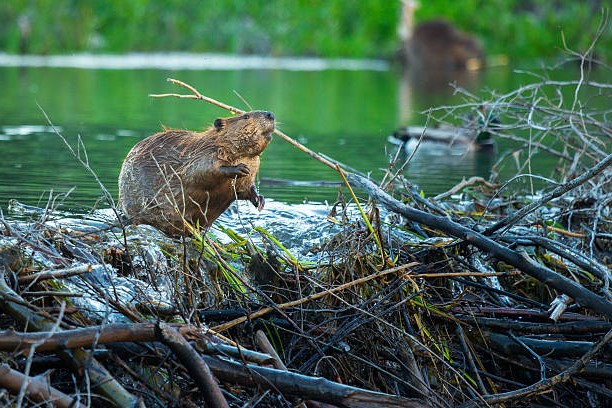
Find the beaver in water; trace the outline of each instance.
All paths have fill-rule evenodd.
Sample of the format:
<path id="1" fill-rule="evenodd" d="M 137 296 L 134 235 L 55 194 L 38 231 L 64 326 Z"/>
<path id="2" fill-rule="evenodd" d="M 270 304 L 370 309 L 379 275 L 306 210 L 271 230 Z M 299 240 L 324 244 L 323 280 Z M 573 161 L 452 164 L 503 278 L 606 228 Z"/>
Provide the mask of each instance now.
<path id="1" fill-rule="evenodd" d="M 414 15 L 419 3 L 414 0 L 402 0 L 402 8 L 400 24 L 398 31 L 402 46 L 399 52 L 400 62 L 407 67 L 427 73 L 432 70 L 445 71 L 475 70 L 483 67 L 485 63 L 485 54 L 482 46 L 476 37 L 460 31 L 447 21 L 441 20 L 431 20 L 422 22 L 415 26 L 414 21 Z"/>
<path id="2" fill-rule="evenodd" d="M 169 130 L 152 135 L 136 144 L 124 159 L 119 178 L 119 204 L 130 223 L 149 224 L 172 236 L 189 234 L 184 222 L 194 226 L 207 227 L 225 211 L 235 199 L 248 200 L 261 211 L 264 205 L 264 198 L 257 192 L 254 181 L 260 165 L 260 155 L 269 143 L 275 127 L 274 113 L 263 111 L 252 111 L 238 116 L 216 119 L 211 127 L 202 132 L 193 132 L 185 130 Z"/>
<path id="3" fill-rule="evenodd" d="M 472 70 L 484 67 L 485 57 L 482 46 L 476 38 L 458 30 L 448 22 L 440 20 L 422 22 L 415 29 L 411 40 L 405 44 L 405 52 L 408 64 L 423 69 L 458 70 L 465 69 Z"/>

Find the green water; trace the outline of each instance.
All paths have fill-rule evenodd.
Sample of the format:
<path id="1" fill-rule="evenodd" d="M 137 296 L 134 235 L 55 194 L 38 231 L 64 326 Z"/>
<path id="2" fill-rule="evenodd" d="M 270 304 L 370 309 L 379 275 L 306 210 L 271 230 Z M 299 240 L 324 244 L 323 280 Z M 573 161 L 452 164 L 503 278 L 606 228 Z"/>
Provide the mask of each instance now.
<path id="1" fill-rule="evenodd" d="M 80 134 L 90 166 L 113 196 L 117 196 L 116 181 L 123 158 L 136 142 L 164 126 L 197 130 L 209 126 L 216 117 L 227 116 L 227 112 L 202 102 L 172 98 L 152 99 L 147 94 L 184 91 L 164 80 L 173 77 L 193 85 L 206 95 L 247 110 L 242 98 L 254 109 L 265 109 L 275 112 L 279 128 L 314 151 L 323 153 L 379 180 L 396 148 L 387 142 L 387 137 L 400 125 L 424 123 L 424 116 L 418 113 L 431 107 L 460 101 L 446 86 L 435 88 L 425 81 L 406 84 L 395 70 L 333 70 L 311 71 L 267 70 L 221 70 L 183 71 L 128 69 L 89 69 L 34 67 L 0 67 L 0 153 L 0 205 L 3 210 L 11 198 L 28 204 L 45 205 L 50 193 L 61 194 L 75 188 L 65 200 L 66 208 L 88 207 L 96 204 L 102 193 L 94 177 L 77 162 L 59 137 L 50 130 L 43 109 L 76 151 Z M 309 201 L 334 201 L 338 188 L 304 185 L 280 185 L 269 180 L 327 181 L 340 182 L 337 174 L 279 138 L 274 138 L 262 157 L 260 193 L 269 198 L 290 203 Z M 476 175 L 485 176 L 496 157 L 490 154 L 449 157 L 434 150 L 417 155 L 406 171 L 407 177 L 429 195 L 444 191 L 465 177 Z M 516 75 L 508 68 L 488 69 L 481 77 L 466 79 L 467 87 L 474 90 L 484 87 L 504 92 L 527 80 L 525 76 Z M 508 149 L 502 144 L 497 155 Z"/>

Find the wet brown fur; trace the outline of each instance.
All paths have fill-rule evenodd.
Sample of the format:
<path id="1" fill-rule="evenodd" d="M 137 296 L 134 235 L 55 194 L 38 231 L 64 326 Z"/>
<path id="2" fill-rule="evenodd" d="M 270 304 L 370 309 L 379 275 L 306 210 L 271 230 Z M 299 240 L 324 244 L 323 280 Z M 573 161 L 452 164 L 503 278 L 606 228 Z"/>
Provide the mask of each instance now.
<path id="1" fill-rule="evenodd" d="M 485 63 L 485 55 L 481 44 L 476 38 L 462 32 L 446 21 L 434 20 L 419 24 L 414 31 L 412 38 L 404 45 L 403 54 L 407 61 L 412 67 L 425 69 L 454 70 L 466 69 L 470 60 L 482 67 Z"/>
<path id="2" fill-rule="evenodd" d="M 169 130 L 155 134 L 137 143 L 128 154 L 123 164 L 119 178 L 119 203 L 129 222 L 136 224 L 149 224 L 172 236 L 188 234 L 183 221 L 206 228 L 237 199 L 249 200 L 260 210 L 263 206 L 263 197 L 257 194 L 254 182 L 260 163 L 260 155 L 269 143 L 274 126 L 274 115 L 268 112 L 254 111 L 239 116 L 217 119 L 214 125 L 202 132 L 193 132 L 185 130 Z"/>

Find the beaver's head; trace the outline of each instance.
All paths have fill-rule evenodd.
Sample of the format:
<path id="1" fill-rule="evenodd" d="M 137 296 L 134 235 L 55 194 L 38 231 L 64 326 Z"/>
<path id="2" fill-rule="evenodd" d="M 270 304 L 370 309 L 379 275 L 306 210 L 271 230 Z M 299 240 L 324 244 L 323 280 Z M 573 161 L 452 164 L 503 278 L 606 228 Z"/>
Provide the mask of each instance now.
<path id="1" fill-rule="evenodd" d="M 266 111 L 252 111 L 233 117 L 216 119 L 213 126 L 219 137 L 219 142 L 223 144 L 227 143 L 230 150 L 233 150 L 241 156 L 255 156 L 261 154 L 271 139 L 271 134 L 274 130 L 275 126 L 275 117 L 273 113 Z"/>

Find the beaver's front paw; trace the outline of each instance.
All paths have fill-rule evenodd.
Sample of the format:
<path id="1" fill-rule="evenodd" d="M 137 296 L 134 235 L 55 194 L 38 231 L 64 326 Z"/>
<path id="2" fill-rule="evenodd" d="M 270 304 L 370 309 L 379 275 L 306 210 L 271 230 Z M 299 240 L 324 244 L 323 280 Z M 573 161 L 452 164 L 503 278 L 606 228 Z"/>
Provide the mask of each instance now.
<path id="1" fill-rule="evenodd" d="M 247 165 L 241 163 L 235 166 L 221 166 L 220 169 L 224 176 L 231 178 L 235 177 L 239 178 L 247 176 L 250 174 L 250 170 Z"/>
<path id="2" fill-rule="evenodd" d="M 261 195 L 255 194 L 251 196 L 250 200 L 251 202 L 258 210 L 259 211 L 263 210 L 265 204 L 265 200 L 263 196 Z"/>

